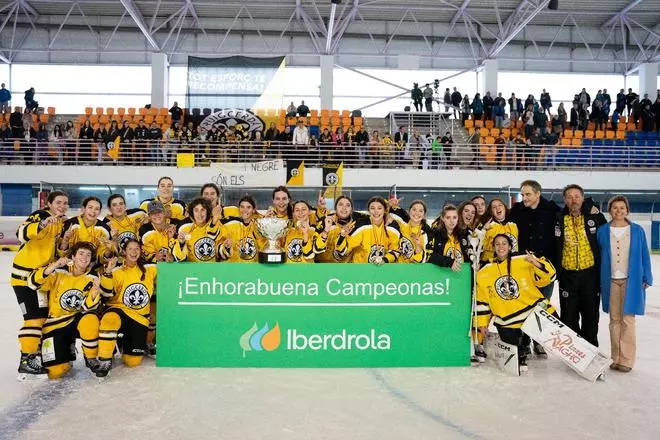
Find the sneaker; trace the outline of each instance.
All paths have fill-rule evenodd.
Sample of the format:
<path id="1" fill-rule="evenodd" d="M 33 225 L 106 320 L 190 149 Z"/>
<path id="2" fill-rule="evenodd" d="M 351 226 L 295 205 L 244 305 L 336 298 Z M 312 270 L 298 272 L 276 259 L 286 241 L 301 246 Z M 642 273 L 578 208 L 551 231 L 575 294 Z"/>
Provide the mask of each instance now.
<path id="1" fill-rule="evenodd" d="M 37 375 L 46 374 L 47 370 L 43 367 L 42 362 L 41 355 L 36 353 L 28 354 L 22 353 L 18 369 L 18 373 L 25 374 L 30 374 Z"/>
<path id="2" fill-rule="evenodd" d="M 100 362 L 98 359 L 94 358 L 85 358 L 85 365 L 93 372 L 91 373 L 96 373 L 97 369 L 99 368 Z"/>
<path id="3" fill-rule="evenodd" d="M 479 344 L 478 343 L 475 347 L 475 357 L 478 363 L 483 363 L 486 361 L 487 355 L 483 347 L 483 345 Z"/>
<path id="4" fill-rule="evenodd" d="M 547 358 L 547 354 L 543 346 L 535 342 L 534 342 L 533 346 L 533 350 L 535 355 L 540 358 L 546 359 Z"/>
<path id="5" fill-rule="evenodd" d="M 103 378 L 107 376 L 112 367 L 112 363 L 111 360 L 96 360 L 98 361 L 98 365 L 95 371 L 94 371 L 97 378 Z"/>

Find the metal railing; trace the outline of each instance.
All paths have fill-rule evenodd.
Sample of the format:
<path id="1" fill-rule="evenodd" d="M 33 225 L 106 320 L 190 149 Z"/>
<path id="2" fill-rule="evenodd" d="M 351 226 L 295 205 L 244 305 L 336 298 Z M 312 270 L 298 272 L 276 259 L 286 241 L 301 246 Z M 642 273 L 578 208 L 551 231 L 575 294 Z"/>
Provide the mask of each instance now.
<path id="1" fill-rule="evenodd" d="M 432 150 L 430 143 L 417 145 L 412 143 L 402 147 L 394 145 L 361 145 L 348 143 L 342 144 L 298 145 L 264 142 L 245 142 L 224 144 L 196 141 L 185 143 L 158 141 L 139 141 L 122 143 L 119 148 L 119 158 L 110 158 L 105 143 L 77 140 L 42 141 L 11 140 L 0 141 L 0 163 L 6 165 L 124 165 L 147 166 L 175 166 L 177 153 L 193 153 L 196 166 L 207 166 L 211 163 L 242 163 L 281 158 L 287 160 L 304 160 L 307 167 L 318 167 L 324 162 L 343 161 L 345 167 L 352 168 L 473 169 L 536 169 L 559 170 L 563 169 L 660 170 L 660 147 L 655 140 L 644 145 L 584 145 L 580 146 L 503 144 L 497 145 L 453 144 L 436 151 Z"/>

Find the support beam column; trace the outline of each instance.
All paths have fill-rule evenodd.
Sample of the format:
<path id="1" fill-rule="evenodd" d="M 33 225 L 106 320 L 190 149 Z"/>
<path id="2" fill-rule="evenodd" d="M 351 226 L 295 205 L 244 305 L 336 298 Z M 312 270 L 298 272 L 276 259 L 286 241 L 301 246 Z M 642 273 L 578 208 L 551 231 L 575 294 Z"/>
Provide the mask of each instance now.
<path id="1" fill-rule="evenodd" d="M 484 61 L 484 65 L 482 75 L 482 81 L 480 93 L 481 93 L 482 97 L 485 96 L 486 92 L 490 91 L 492 96 L 497 96 L 498 90 L 498 59 L 488 59 Z"/>
<path id="2" fill-rule="evenodd" d="M 151 53 L 151 74 L 152 78 L 151 89 L 151 103 L 152 107 L 169 107 L 168 102 L 168 78 L 169 74 L 168 67 L 167 55 L 163 53 Z"/>
<path id="3" fill-rule="evenodd" d="M 638 71 L 639 75 L 639 94 L 642 98 L 647 92 L 650 100 L 654 102 L 657 94 L 658 86 L 657 75 L 658 77 L 658 63 L 645 63 L 640 66 Z"/>
<path id="4" fill-rule="evenodd" d="M 320 99 L 321 109 L 333 110 L 333 94 L 334 90 L 333 81 L 334 59 L 334 55 L 321 55 L 320 58 L 321 80 L 320 93 Z"/>

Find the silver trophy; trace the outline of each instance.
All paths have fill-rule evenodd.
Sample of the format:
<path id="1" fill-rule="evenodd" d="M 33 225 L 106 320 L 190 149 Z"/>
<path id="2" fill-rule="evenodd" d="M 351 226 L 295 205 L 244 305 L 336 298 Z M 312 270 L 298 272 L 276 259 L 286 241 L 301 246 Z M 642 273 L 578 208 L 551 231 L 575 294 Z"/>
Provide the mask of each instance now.
<path id="1" fill-rule="evenodd" d="M 273 264 L 274 263 L 283 263 L 285 254 L 280 248 L 278 244 L 278 240 L 286 235 L 289 225 L 289 220 L 275 217 L 263 217 L 256 220 L 257 227 L 259 231 L 268 241 L 268 247 L 263 251 L 259 253 L 259 263 Z"/>

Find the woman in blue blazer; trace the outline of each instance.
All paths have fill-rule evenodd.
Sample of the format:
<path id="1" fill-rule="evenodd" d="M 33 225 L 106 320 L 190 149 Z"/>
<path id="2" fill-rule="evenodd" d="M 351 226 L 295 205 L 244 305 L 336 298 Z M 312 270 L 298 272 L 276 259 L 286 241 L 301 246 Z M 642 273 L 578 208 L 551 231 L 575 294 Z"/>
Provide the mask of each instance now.
<path id="1" fill-rule="evenodd" d="M 644 315 L 646 295 L 646 289 L 652 284 L 651 261 L 645 233 L 641 226 L 628 220 L 629 202 L 624 196 L 618 195 L 609 200 L 608 207 L 612 220 L 598 229 L 597 236 L 601 254 L 600 271 L 601 299 L 603 311 L 610 314 L 610 331 L 612 363 L 610 369 L 628 372 L 633 368 L 636 354 L 635 315 Z"/>

